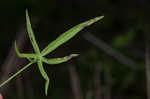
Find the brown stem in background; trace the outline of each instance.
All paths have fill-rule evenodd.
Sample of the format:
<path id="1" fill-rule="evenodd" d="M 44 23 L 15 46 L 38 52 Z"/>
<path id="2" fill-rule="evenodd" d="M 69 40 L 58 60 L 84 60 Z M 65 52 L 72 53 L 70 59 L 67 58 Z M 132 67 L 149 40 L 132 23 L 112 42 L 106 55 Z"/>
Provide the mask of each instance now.
<path id="1" fill-rule="evenodd" d="M 112 83 L 111 79 L 109 69 L 107 66 L 106 68 L 103 69 L 105 69 L 104 76 L 105 80 L 104 78 L 106 84 L 105 87 L 105 92 L 104 90 L 105 95 L 104 93 L 104 99 L 111 99 L 111 81 Z"/>
<path id="2" fill-rule="evenodd" d="M 84 99 L 92 99 L 93 95 L 93 91 L 90 89 L 89 89 L 86 94 L 86 98 Z"/>
<path id="3" fill-rule="evenodd" d="M 75 66 L 76 65 L 70 64 L 68 68 L 69 70 L 70 77 L 71 81 L 70 79 L 71 83 L 71 85 L 74 99 L 82 99 L 80 86 L 79 79 L 79 78 L 76 71 Z"/>
<path id="4" fill-rule="evenodd" d="M 20 99 L 24 99 L 24 85 L 22 84 L 24 84 L 22 80 L 21 75 L 18 75 L 16 80 L 16 84 L 15 82 L 17 88 L 15 89 L 17 89 L 18 97 Z"/>
<path id="5" fill-rule="evenodd" d="M 146 34 L 146 43 L 145 56 L 146 67 L 147 79 L 147 99 L 150 99 L 150 32 L 148 31 L 150 31 L 148 26 L 150 26 L 150 25 L 147 25 Z"/>
<path id="6" fill-rule="evenodd" d="M 95 67 L 94 81 L 95 93 L 95 99 L 102 99 L 101 95 L 101 91 L 100 78 L 100 64 L 97 64 Z"/>
<path id="7" fill-rule="evenodd" d="M 25 72 L 25 80 L 26 82 L 25 89 L 26 87 L 25 91 L 26 89 L 28 99 L 34 99 L 34 94 L 33 87 L 31 81 L 31 80 L 30 76 L 31 78 L 29 70 L 26 74 Z M 32 73 L 32 72 L 31 71 L 31 73 Z"/>
<path id="8" fill-rule="evenodd" d="M 149 24 L 150 20 L 150 17 L 149 19 L 150 15 L 148 14 L 147 13 L 147 12 L 150 8 L 149 4 L 149 0 L 137 0 L 138 5 L 139 7 L 137 8 L 142 9 L 140 13 L 143 13 L 144 16 L 141 17 L 143 17 L 141 21 L 141 25 L 143 30 L 145 33 L 145 40 L 146 38 L 145 46 L 146 44 L 145 49 L 145 59 L 146 69 L 147 83 L 147 99 L 150 99 L 150 22 Z"/>
<path id="9" fill-rule="evenodd" d="M 150 45 L 149 47 L 150 42 L 149 45 L 147 41 L 146 46 L 146 51 L 145 55 L 146 59 L 146 65 L 147 79 L 147 99 L 150 99 Z"/>

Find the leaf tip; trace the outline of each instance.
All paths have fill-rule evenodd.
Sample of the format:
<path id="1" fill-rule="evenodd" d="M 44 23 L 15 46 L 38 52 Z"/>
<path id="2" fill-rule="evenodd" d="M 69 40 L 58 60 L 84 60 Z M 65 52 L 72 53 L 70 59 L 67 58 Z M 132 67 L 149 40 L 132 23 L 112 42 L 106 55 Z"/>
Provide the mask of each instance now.
<path id="1" fill-rule="evenodd" d="M 16 53 L 20 58 L 20 53 L 16 43 L 16 41 L 15 39 L 14 45 Z"/>
<path id="2" fill-rule="evenodd" d="M 78 54 L 71 54 L 72 57 L 76 57 L 80 55 Z"/>
<path id="3" fill-rule="evenodd" d="M 25 11 L 26 15 L 26 20 L 29 20 L 29 16 L 27 8 Z"/>
<path id="4" fill-rule="evenodd" d="M 87 25 L 90 25 L 104 18 L 104 16 L 100 16 L 96 17 L 90 20 L 89 21 Z"/>
<path id="5" fill-rule="evenodd" d="M 69 60 L 73 58 L 74 57 L 76 57 L 80 55 L 78 54 L 72 54 L 68 56 L 67 55 L 67 60 Z"/>
<path id="6" fill-rule="evenodd" d="M 28 14 L 28 9 L 27 10 L 26 8 L 25 13 Z"/>
<path id="7" fill-rule="evenodd" d="M 17 46 L 16 41 L 15 39 L 14 44 L 15 50 L 17 50 Z"/>
<path id="8" fill-rule="evenodd" d="M 104 16 L 99 16 L 94 18 L 89 20 L 83 24 L 82 28 L 89 27 L 87 26 L 91 25 L 96 22 L 104 18 Z"/>

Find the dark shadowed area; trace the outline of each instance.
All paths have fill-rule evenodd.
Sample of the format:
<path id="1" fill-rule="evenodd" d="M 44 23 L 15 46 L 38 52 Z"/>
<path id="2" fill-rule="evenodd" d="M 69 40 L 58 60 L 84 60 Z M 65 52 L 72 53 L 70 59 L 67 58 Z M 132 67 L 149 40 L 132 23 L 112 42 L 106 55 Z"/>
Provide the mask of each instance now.
<path id="1" fill-rule="evenodd" d="M 42 0 L 1 0 L 0 3 L 0 44 L 0 83 L 8 79 L 13 74 L 19 70 L 28 63 L 28 60 L 18 57 L 14 49 L 14 42 L 16 41 L 20 51 L 26 53 L 32 53 L 33 49 L 28 36 L 26 28 L 25 9 L 28 9 L 29 14 L 36 39 L 41 50 L 47 46 L 50 42 L 54 40 L 60 35 L 72 27 L 80 23 L 95 17 L 103 15 L 105 18 L 97 22 L 78 33 L 75 37 L 64 44 L 51 53 L 47 55 L 47 58 L 58 57 L 62 57 L 74 53 L 80 54 L 79 56 L 74 58 L 67 62 L 57 65 L 50 65 L 44 64 L 44 67 L 50 79 L 50 84 L 47 97 L 45 96 L 44 89 L 45 80 L 42 77 L 36 64 L 33 65 L 19 75 L 4 86 L 0 88 L 0 92 L 3 96 L 4 99 L 150 99 L 150 11 L 150 0 Z"/>

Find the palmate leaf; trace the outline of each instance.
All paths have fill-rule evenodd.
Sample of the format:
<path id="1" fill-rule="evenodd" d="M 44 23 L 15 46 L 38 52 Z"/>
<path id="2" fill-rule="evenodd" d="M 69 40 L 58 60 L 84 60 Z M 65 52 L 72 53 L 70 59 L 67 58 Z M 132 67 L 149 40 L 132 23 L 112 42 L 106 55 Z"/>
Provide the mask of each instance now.
<path id="1" fill-rule="evenodd" d="M 105 16 L 100 16 L 95 18 L 94 18 L 84 22 L 75 26 L 67 31 L 61 35 L 55 40 L 50 43 L 47 47 L 43 49 L 41 53 L 43 57 L 44 56 L 48 54 L 54 50 L 58 47 L 66 42 L 76 35 L 77 33 L 86 27 L 98 21 L 99 20 L 100 20 Z"/>
<path id="2" fill-rule="evenodd" d="M 35 38 L 34 35 L 31 25 L 28 13 L 27 9 L 26 12 L 26 22 L 28 34 L 32 45 L 35 52 L 36 53 L 20 53 L 17 47 L 16 42 L 15 43 L 15 49 L 18 56 L 22 58 L 26 58 L 31 62 L 29 63 L 13 75 L 7 79 L 7 80 L 0 84 L 0 88 L 1 87 L 7 83 L 15 77 L 26 69 L 34 63 L 37 63 L 38 67 L 43 78 L 46 80 L 45 85 L 45 93 L 47 96 L 49 83 L 49 78 L 45 71 L 43 66 L 43 62 L 49 64 L 59 64 L 67 61 L 74 57 L 78 56 L 78 54 L 71 54 L 71 55 L 59 58 L 56 58 L 48 59 L 44 57 L 46 55 L 53 51 L 61 45 L 69 40 L 74 36 L 80 31 L 86 27 L 103 18 L 104 16 L 97 17 L 93 19 L 86 21 L 80 24 L 75 26 L 67 31 L 61 35 L 55 40 L 48 45 L 47 47 L 42 50 L 42 52 L 40 52 L 40 50 L 38 46 Z"/>

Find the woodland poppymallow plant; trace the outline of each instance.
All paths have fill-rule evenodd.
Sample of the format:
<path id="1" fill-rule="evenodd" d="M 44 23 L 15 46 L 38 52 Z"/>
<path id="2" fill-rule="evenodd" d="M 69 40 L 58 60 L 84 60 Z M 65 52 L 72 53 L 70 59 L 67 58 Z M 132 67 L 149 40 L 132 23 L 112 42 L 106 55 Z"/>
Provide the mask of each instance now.
<path id="1" fill-rule="evenodd" d="M 29 60 L 29 63 L 13 75 L 1 84 L 0 83 L 0 87 L 1 87 L 7 83 L 19 74 L 30 66 L 34 63 L 36 63 L 43 78 L 46 80 L 45 85 L 45 93 L 47 96 L 49 84 L 49 78 L 43 67 L 43 62 L 47 64 L 59 64 L 67 61 L 73 58 L 78 56 L 78 54 L 71 54 L 71 55 L 59 58 L 55 58 L 47 59 L 45 56 L 53 51 L 61 45 L 63 44 L 72 38 L 80 31 L 86 27 L 98 21 L 99 20 L 101 20 L 104 16 L 95 17 L 95 18 L 89 20 L 75 26 L 70 29 L 62 34 L 57 39 L 53 41 L 46 47 L 41 51 L 40 50 L 35 38 L 31 25 L 30 20 L 27 9 L 26 12 L 26 19 L 27 31 L 32 45 L 35 52 L 36 53 L 20 53 L 18 49 L 15 40 L 15 48 L 17 55 L 21 58 L 25 58 Z"/>

